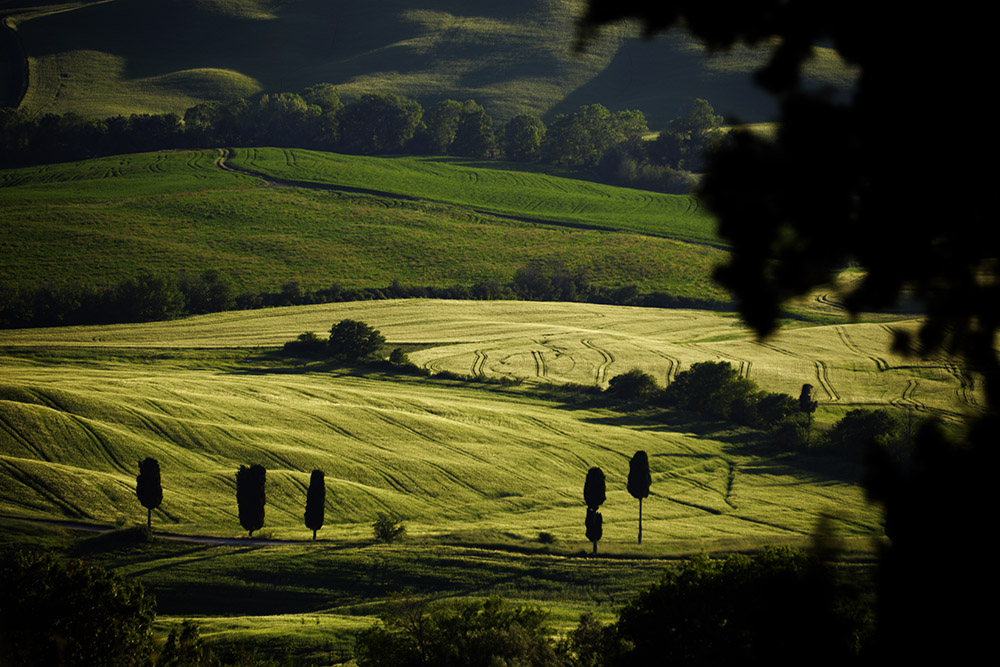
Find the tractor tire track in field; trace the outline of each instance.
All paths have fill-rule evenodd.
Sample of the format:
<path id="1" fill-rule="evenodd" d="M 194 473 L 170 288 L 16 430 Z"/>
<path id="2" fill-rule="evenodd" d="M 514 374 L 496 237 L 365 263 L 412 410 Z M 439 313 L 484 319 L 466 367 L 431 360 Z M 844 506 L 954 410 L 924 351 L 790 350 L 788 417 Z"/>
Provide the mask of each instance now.
<path id="1" fill-rule="evenodd" d="M 595 345 L 591 339 L 581 340 L 582 345 L 600 354 L 603 360 L 598 366 L 595 372 L 595 377 L 596 383 L 600 386 L 605 384 L 607 380 L 607 372 L 608 368 L 615 360 L 613 356 L 605 350 Z"/>
<path id="2" fill-rule="evenodd" d="M 959 381 L 959 386 L 956 390 L 956 396 L 961 403 L 971 408 L 979 408 L 979 403 L 974 394 L 975 386 L 973 378 L 969 376 L 959 364 L 955 363 L 946 363 L 944 367 L 947 372 Z"/>
<path id="3" fill-rule="evenodd" d="M 712 351 L 724 360 L 730 360 L 738 364 L 738 376 L 749 379 L 752 363 L 750 360 L 744 359 L 728 353 L 721 352 L 716 349 Z"/>
<path id="4" fill-rule="evenodd" d="M 842 302 L 832 299 L 829 294 L 824 293 L 817 295 L 815 300 L 822 305 L 830 307 L 842 311 L 846 311 L 846 309 Z"/>
<path id="5" fill-rule="evenodd" d="M 547 377 L 547 368 L 541 351 L 535 350 L 530 351 L 535 364 L 535 373 L 537 377 L 542 378 Z"/>
<path id="6" fill-rule="evenodd" d="M 844 346 L 853 353 L 866 358 L 873 362 L 879 372 L 887 371 L 890 367 L 887 361 L 881 358 L 866 353 L 850 338 L 849 334 L 845 328 L 837 325 L 834 329 Z"/>
<path id="7" fill-rule="evenodd" d="M 814 360 L 813 362 L 816 370 L 816 374 L 818 382 L 828 396 L 831 401 L 840 401 L 841 397 L 835 389 L 829 379 L 829 371 L 824 361 Z"/>
<path id="8" fill-rule="evenodd" d="M 487 360 L 487 354 L 481 350 L 475 350 L 474 353 L 475 357 L 472 363 L 471 370 L 471 374 L 475 377 L 485 377 L 485 364 Z"/>
<path id="9" fill-rule="evenodd" d="M 909 379 L 906 386 L 903 390 L 901 397 L 890 400 L 890 404 L 896 407 L 905 408 L 912 408 L 921 411 L 926 411 L 926 406 L 922 403 L 914 399 L 913 397 L 919 384 L 917 380 Z"/>
<path id="10" fill-rule="evenodd" d="M 667 361 L 667 367 L 664 378 L 664 387 L 669 386 L 676 376 L 679 371 L 680 365 L 681 364 L 680 360 L 664 353 L 653 350 L 649 350 L 655 355 Z"/>

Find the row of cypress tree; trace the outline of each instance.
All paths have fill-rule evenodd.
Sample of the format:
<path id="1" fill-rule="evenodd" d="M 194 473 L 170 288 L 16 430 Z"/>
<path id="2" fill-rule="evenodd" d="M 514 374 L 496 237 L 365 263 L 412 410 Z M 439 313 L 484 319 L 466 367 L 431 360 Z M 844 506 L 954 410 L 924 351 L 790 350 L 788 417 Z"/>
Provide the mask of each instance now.
<path id="1" fill-rule="evenodd" d="M 236 492 L 239 521 L 250 537 L 264 525 L 266 497 L 266 470 L 262 465 L 254 464 L 249 466 L 241 465 L 236 474 Z M 602 468 L 594 466 L 588 470 L 584 487 L 584 498 L 587 506 L 586 537 L 593 545 L 593 553 L 597 554 L 597 543 L 603 535 L 603 518 L 598 509 L 606 498 L 606 480 Z M 139 463 L 139 473 L 136 479 L 136 493 L 140 502 L 147 510 L 147 529 L 151 529 L 151 512 L 160 506 L 163 497 L 159 462 L 155 458 L 147 457 Z M 311 472 L 310 483 L 307 491 L 304 518 L 306 527 L 313 531 L 313 540 L 325 522 L 325 476 L 322 470 L 316 469 Z M 649 495 L 651 483 L 648 456 L 644 450 L 635 453 L 630 461 L 627 488 L 630 494 L 639 501 L 638 544 L 642 544 L 642 501 Z"/>
<path id="2" fill-rule="evenodd" d="M 587 512 L 585 524 L 587 540 L 593 543 L 593 553 L 597 554 L 597 543 L 603 535 L 603 518 L 599 511 L 599 507 L 606 500 L 606 479 L 602 468 L 594 466 L 589 469 L 584 483 L 584 499 L 587 506 Z M 651 477 L 647 452 L 640 450 L 633 455 L 630 463 L 626 486 L 630 494 L 639 501 L 638 545 L 642 543 L 642 502 L 650 493 Z"/>
<path id="3" fill-rule="evenodd" d="M 263 527 L 264 522 L 266 498 L 266 470 L 262 465 L 253 464 L 249 466 L 241 465 L 236 473 L 236 492 L 239 522 L 251 538 L 253 532 Z M 139 473 L 136 479 L 136 493 L 140 502 L 147 510 L 147 529 L 151 529 L 151 512 L 160 506 L 163 497 L 159 462 L 155 458 L 147 457 L 139 463 Z M 325 476 L 322 470 L 316 469 L 311 472 L 310 482 L 307 492 L 304 519 L 306 527 L 313 531 L 313 540 L 324 524 L 325 512 Z"/>

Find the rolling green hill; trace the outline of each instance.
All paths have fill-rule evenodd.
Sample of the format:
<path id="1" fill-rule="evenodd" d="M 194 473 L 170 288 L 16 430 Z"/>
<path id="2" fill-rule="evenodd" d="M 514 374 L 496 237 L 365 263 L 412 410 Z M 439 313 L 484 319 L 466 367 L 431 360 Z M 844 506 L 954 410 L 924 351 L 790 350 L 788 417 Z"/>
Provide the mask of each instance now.
<path id="1" fill-rule="evenodd" d="M 838 467 L 805 475 L 776 451 L 736 446 L 722 430 L 689 425 L 677 428 L 651 417 L 627 417 L 602 404 L 562 409 L 559 401 L 531 390 L 532 383 L 573 381 L 604 386 L 610 377 L 637 366 L 665 379 L 697 360 L 729 359 L 766 389 L 795 392 L 804 381 L 816 384 L 825 420 L 857 405 L 889 405 L 957 419 L 977 401 L 943 359 L 908 363 L 883 353 L 887 332 L 876 324 L 801 328 L 761 347 L 731 318 L 700 313 L 572 304 L 414 300 L 316 306 L 211 315 L 164 323 L 1 332 L 0 344 L 6 351 L 2 389 L 3 513 L 107 522 L 143 515 L 133 494 L 135 461 L 149 455 L 160 459 L 167 490 L 156 524 L 180 532 L 238 536 L 232 476 L 240 463 L 260 462 L 270 470 L 267 529 L 275 536 L 302 540 L 301 502 L 310 469 L 318 466 L 327 472 L 329 533 L 341 539 L 363 539 L 377 509 L 405 514 L 415 535 L 438 535 L 470 530 L 510 532 L 525 536 L 548 530 L 564 541 L 580 543 L 579 488 L 588 467 L 600 464 L 611 476 L 605 537 L 608 544 L 628 545 L 633 502 L 622 483 L 630 455 L 644 448 L 653 460 L 656 501 L 648 507 L 648 548 L 669 549 L 806 539 L 819 512 L 829 511 L 842 518 L 844 538 L 866 538 L 879 533 L 876 518 L 853 479 Z M 302 331 L 323 331 L 343 317 L 366 320 L 384 332 L 391 345 L 410 346 L 413 360 L 429 368 L 529 378 L 524 388 L 493 390 L 454 382 L 324 370 L 267 360 L 251 350 L 289 340 Z"/>
<path id="2" fill-rule="evenodd" d="M 43 0 L 1 0 L 0 12 L 15 29 L 27 61 L 28 80 L 22 106 L 41 113 L 73 111 L 88 116 L 179 111 L 203 101 L 244 96 L 259 92 L 296 91 L 318 82 L 334 83 L 347 97 L 367 92 L 389 92 L 414 97 L 427 106 L 443 98 L 476 99 L 501 121 L 519 112 L 545 113 L 595 102 L 614 108 L 639 107 L 657 127 L 682 112 L 696 95 L 710 99 L 719 111 L 749 121 L 770 120 L 772 106 L 745 76 L 758 52 L 701 61 L 691 55 L 698 47 L 684 38 L 644 45 L 628 25 L 610 29 L 583 54 L 573 52 L 575 22 L 582 9 L 582 0 L 538 0 L 498 3 L 428 0 L 424 2 L 334 3 L 323 0 L 107 0 L 54 3 Z M 16 74 L 23 68 L 17 47 L 6 53 L 4 98 L 15 96 Z M 843 67 L 827 65 L 829 58 L 819 50 L 815 78 L 844 86 Z"/>
<path id="3" fill-rule="evenodd" d="M 300 187 L 279 187 L 262 178 L 224 169 L 219 151 L 196 151 L 130 155 L 24 169 L 0 170 L 0 236 L 4 249 L 0 273 L 12 286 L 112 284 L 146 269 L 169 277 L 214 267 L 232 278 L 239 288 L 274 290 L 290 279 L 313 289 L 337 282 L 348 287 L 383 287 L 396 280 L 408 285 L 445 286 L 491 280 L 506 282 L 530 260 L 556 258 L 589 272 L 592 282 L 607 285 L 637 284 L 645 290 L 664 290 L 676 295 L 724 299 L 724 294 L 710 280 L 711 267 L 726 255 L 713 245 L 685 241 L 715 242 L 710 220 L 692 197 L 664 195 L 527 172 L 503 171 L 496 166 L 406 158 L 367 158 L 296 150 L 240 149 L 230 162 L 268 175 L 304 181 Z"/>
<path id="4" fill-rule="evenodd" d="M 497 595 L 549 609 L 553 628 L 564 633 L 587 610 L 606 620 L 677 555 L 809 542 L 821 514 L 849 562 L 865 562 L 882 536 L 881 513 L 863 497 L 857 463 L 820 454 L 783 452 L 745 430 L 552 390 L 561 383 L 599 384 L 636 366 L 653 373 L 662 384 L 695 361 L 727 360 L 766 390 L 794 392 L 806 381 L 817 386 L 818 424 L 827 425 L 855 406 L 881 407 L 954 421 L 975 410 L 983 397 L 949 359 L 907 359 L 886 353 L 890 324 L 798 326 L 761 345 L 732 316 L 715 313 L 559 303 L 433 301 L 421 299 L 228 312 L 160 323 L 0 331 L 0 547 L 41 546 L 115 566 L 156 593 L 162 630 L 193 616 L 213 645 L 251 646 L 319 665 L 349 658 L 352 634 L 371 624 L 383 601 L 402 589 L 440 599 Z M 368 321 L 428 370 L 525 380 L 513 387 L 295 362 L 265 353 L 303 331 L 323 332 L 342 317 Z M 154 455 L 161 463 L 165 499 L 153 516 L 155 530 L 194 536 L 240 538 L 233 483 L 237 466 L 258 461 L 269 469 L 264 536 L 289 542 L 186 543 L 167 539 L 135 544 L 127 533 L 75 538 L 55 520 L 124 527 L 146 521 L 134 492 L 137 460 Z M 609 482 L 599 559 L 584 558 L 582 479 L 592 464 L 604 468 Z M 644 504 L 643 546 L 635 546 L 637 506 L 625 488 L 629 457 L 640 448 L 650 453 L 653 493 Z M 314 544 L 302 518 L 309 472 L 317 466 L 327 473 L 326 523 Z M 411 538 L 398 547 L 372 544 L 370 523 L 377 511 L 403 515 Z"/>

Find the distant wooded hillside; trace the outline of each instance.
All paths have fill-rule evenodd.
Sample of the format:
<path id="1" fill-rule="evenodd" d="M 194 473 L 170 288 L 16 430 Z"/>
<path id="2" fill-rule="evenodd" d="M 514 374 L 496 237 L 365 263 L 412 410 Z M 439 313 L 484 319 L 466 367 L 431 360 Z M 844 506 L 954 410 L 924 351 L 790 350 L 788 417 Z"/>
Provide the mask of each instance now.
<path id="1" fill-rule="evenodd" d="M 501 4 L 479 0 L 385 0 L 375 3 L 336 3 L 325 0 L 106 0 L 57 4 L 48 0 L 0 0 L 0 15 L 13 30 L 5 31 L 0 70 L 0 99 L 38 113 L 77 113 L 91 118 L 134 113 L 178 112 L 204 101 L 303 88 L 319 82 L 333 83 L 346 98 L 373 91 L 411 96 L 427 107 L 443 99 L 475 99 L 502 122 L 521 112 L 548 117 L 596 102 L 613 109 L 641 108 L 655 127 L 681 114 L 696 96 L 711 100 L 721 114 L 747 122 L 771 119 L 771 102 L 753 86 L 747 74 L 764 52 L 741 51 L 710 59 L 702 58 L 697 45 L 680 35 L 645 43 L 631 26 L 614 26 L 583 53 L 574 52 L 575 25 L 584 0 L 512 0 Z M 851 77 L 828 53 L 817 49 L 815 80 L 845 88 Z"/>

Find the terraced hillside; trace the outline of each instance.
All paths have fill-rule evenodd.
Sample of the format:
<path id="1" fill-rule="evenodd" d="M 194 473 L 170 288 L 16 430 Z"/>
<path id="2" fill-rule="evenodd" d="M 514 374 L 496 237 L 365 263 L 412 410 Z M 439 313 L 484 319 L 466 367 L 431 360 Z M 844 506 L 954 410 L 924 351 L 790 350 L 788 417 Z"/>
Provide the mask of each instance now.
<path id="1" fill-rule="evenodd" d="M 769 120 L 773 108 L 745 77 L 758 52 L 700 62 L 690 40 L 669 41 L 664 55 L 653 56 L 628 25 L 615 27 L 581 54 L 574 52 L 575 22 L 583 7 L 583 0 L 527 0 L 499 3 L 428 0 L 424 2 L 333 3 L 322 0 L 103 0 L 56 3 L 45 0 L 1 0 L 0 12 L 15 29 L 27 63 L 27 83 L 22 106 L 43 113 L 75 112 L 88 116 L 181 111 L 202 101 L 250 95 L 257 92 L 296 91 L 319 82 L 334 83 L 347 96 L 370 92 L 400 93 L 430 104 L 442 98 L 475 99 L 501 120 L 523 111 L 540 115 L 568 104 L 600 103 L 615 109 L 638 105 L 658 126 L 679 114 L 696 95 L 710 99 L 719 111 L 750 121 Z M 814 74 L 821 81 L 845 85 L 841 67 L 827 67 L 828 55 L 820 50 Z M 9 73 L 1 85 L 16 89 L 23 62 L 11 62 L 0 71 Z M 22 59 L 18 48 L 2 49 L 8 62 Z"/>
<path id="2" fill-rule="evenodd" d="M 529 172 L 505 171 L 496 166 L 404 158 L 373 158 L 262 148 L 237 150 L 227 162 L 218 151 L 167 152 L 110 157 L 76 163 L 0 171 L 0 235 L 5 251 L 0 259 L 0 273 L 8 284 L 20 287 L 68 284 L 111 285 L 146 269 L 169 277 L 214 267 L 230 277 L 239 289 L 274 290 L 291 279 L 310 289 L 337 283 L 350 287 L 384 287 L 395 280 L 410 286 L 448 286 L 486 280 L 509 281 L 517 270 L 533 259 L 559 259 L 588 273 L 592 282 L 609 286 L 636 284 L 644 290 L 664 290 L 676 295 L 723 299 L 724 295 L 710 280 L 711 267 L 725 256 L 716 246 L 710 219 L 691 197 L 663 195 Z M 233 171 L 239 167 L 255 170 L 264 177 Z M 274 179 L 290 179 L 283 188 Z"/>

